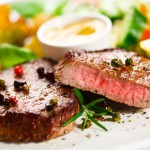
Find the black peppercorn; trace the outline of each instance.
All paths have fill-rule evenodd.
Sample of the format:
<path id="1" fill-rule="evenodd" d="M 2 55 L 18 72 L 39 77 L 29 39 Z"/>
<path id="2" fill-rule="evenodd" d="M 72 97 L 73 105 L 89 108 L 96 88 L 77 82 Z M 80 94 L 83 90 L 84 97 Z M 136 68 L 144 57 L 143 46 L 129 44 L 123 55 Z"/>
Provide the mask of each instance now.
<path id="1" fill-rule="evenodd" d="M 45 105 L 45 110 L 47 111 L 51 111 L 53 109 L 53 105 Z"/>
<path id="2" fill-rule="evenodd" d="M 39 78 L 44 78 L 45 76 L 45 71 L 44 67 L 39 67 L 37 70 L 37 71 Z"/>
<path id="3" fill-rule="evenodd" d="M 51 111 L 54 107 L 56 107 L 58 103 L 58 100 L 54 98 L 55 99 L 51 99 L 48 105 L 47 103 L 45 106 L 45 110 L 47 111 Z"/>
<path id="4" fill-rule="evenodd" d="M 4 97 L 1 93 L 0 95 L 0 105 L 1 105 L 4 99 Z"/>
<path id="5" fill-rule="evenodd" d="M 52 83 L 55 83 L 54 73 L 52 72 L 46 72 L 45 76 L 47 80 L 48 80 Z"/>
<path id="6" fill-rule="evenodd" d="M 55 83 L 54 73 L 52 72 L 46 72 L 45 74 L 45 68 L 43 67 L 39 67 L 37 70 L 37 71 L 39 78 L 42 78 L 40 79 L 45 78 L 48 80 L 52 83 Z"/>
<path id="7" fill-rule="evenodd" d="M 11 104 L 11 103 L 8 98 L 5 98 L 3 101 L 3 105 L 8 106 L 12 105 Z"/>
<path id="8" fill-rule="evenodd" d="M 26 94 L 29 94 L 29 87 L 26 82 L 14 81 L 14 87 L 16 91 L 22 91 Z"/>
<path id="9" fill-rule="evenodd" d="M 0 96 L 0 105 L 10 106 L 11 104 L 11 103 L 8 98 L 4 98 L 4 97 L 1 93 Z"/>
<path id="10" fill-rule="evenodd" d="M 148 66 L 144 66 L 141 68 L 145 71 L 149 71 L 149 67 Z"/>
<path id="11" fill-rule="evenodd" d="M 14 81 L 14 88 L 18 91 L 23 91 L 23 89 L 24 85 L 28 84 L 26 82 Z"/>

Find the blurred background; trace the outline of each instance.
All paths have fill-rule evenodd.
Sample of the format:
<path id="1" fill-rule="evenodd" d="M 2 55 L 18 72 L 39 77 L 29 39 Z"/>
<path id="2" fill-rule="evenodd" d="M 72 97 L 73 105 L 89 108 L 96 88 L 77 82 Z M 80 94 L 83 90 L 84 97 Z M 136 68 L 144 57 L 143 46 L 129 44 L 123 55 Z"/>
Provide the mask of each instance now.
<path id="1" fill-rule="evenodd" d="M 150 0 L 95 0 L 17 0 L 13 1 L 9 0 L 1 0 L 0 3 L 0 65 L 1 69 L 5 69 L 22 62 L 27 59 L 34 57 L 40 58 L 44 57 L 44 53 L 43 49 L 38 40 L 36 34 L 39 27 L 45 22 L 50 19 L 61 15 L 75 13 L 79 13 L 94 12 L 99 13 L 105 15 L 111 19 L 113 25 L 112 34 L 112 47 L 120 47 L 125 49 L 129 51 L 135 51 L 141 55 L 148 57 L 150 57 Z M 25 50 L 30 51 L 35 55 L 31 55 L 25 58 L 25 53 L 22 61 L 21 61 L 16 57 L 16 53 L 20 53 Z M 13 55 L 14 60 L 13 63 L 9 63 Z M 120 38 L 124 35 L 126 35 L 126 39 Z M 8 54 L 12 56 L 8 57 Z"/>

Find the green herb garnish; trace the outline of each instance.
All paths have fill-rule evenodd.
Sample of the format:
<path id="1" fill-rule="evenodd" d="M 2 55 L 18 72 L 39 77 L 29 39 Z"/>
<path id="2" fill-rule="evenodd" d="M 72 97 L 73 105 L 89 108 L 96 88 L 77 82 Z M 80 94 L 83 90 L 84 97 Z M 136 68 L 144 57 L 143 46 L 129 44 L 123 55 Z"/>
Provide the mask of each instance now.
<path id="1" fill-rule="evenodd" d="M 127 58 L 125 61 L 125 65 L 129 66 L 133 64 L 133 62 L 132 58 Z"/>
<path id="2" fill-rule="evenodd" d="M 111 66 L 118 68 L 121 68 L 122 66 L 123 65 L 121 60 L 119 59 L 112 59 L 111 62 Z"/>
<path id="3" fill-rule="evenodd" d="M 82 130 L 86 129 L 84 128 L 89 128 L 92 124 L 90 119 L 88 119 L 87 113 L 84 119 L 83 117 Z"/>
<path id="4" fill-rule="evenodd" d="M 85 118 L 83 118 L 82 129 L 83 131 L 86 127 L 87 128 L 91 126 L 91 122 L 92 122 L 98 126 L 106 131 L 108 131 L 106 127 L 99 123 L 95 118 L 95 116 L 99 116 L 106 115 L 113 117 L 111 118 L 116 117 L 115 113 L 104 108 L 99 106 L 97 106 L 97 104 L 102 102 L 106 100 L 103 98 L 98 99 L 91 102 L 85 105 L 84 104 L 84 98 L 82 94 L 79 90 L 75 88 L 74 91 L 75 94 L 78 99 L 78 100 L 80 104 L 80 109 L 79 113 L 78 113 L 69 120 L 62 125 L 62 127 L 63 127 L 69 124 L 77 119 L 84 113 L 85 113 Z"/>

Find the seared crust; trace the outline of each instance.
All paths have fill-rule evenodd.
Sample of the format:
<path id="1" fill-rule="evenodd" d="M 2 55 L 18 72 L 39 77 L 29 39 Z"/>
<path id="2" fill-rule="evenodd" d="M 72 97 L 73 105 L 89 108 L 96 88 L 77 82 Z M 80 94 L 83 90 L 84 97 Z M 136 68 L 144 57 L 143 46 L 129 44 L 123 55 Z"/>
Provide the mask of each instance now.
<path id="1" fill-rule="evenodd" d="M 56 78 L 60 78 L 56 76 L 58 76 L 60 72 L 59 72 L 64 66 L 72 61 L 73 62 L 77 62 L 86 64 L 98 70 L 100 70 L 110 76 L 122 79 L 126 79 L 131 81 L 131 82 L 140 84 L 144 86 L 150 87 L 150 82 L 146 82 L 149 80 L 150 80 L 150 61 L 147 59 L 133 52 L 127 52 L 126 50 L 118 48 L 110 48 L 112 49 L 107 49 L 96 51 L 91 51 L 81 50 L 71 51 L 67 53 L 66 54 L 65 56 L 55 67 L 56 72 L 55 73 Z M 111 60 L 115 58 L 120 59 L 121 59 L 124 64 L 125 64 L 125 60 L 128 58 L 132 58 L 133 60 L 133 64 L 130 66 L 128 66 L 126 71 L 115 70 L 110 64 L 111 64 Z M 143 68 L 146 68 L 146 70 L 143 70 Z"/>
<path id="2" fill-rule="evenodd" d="M 0 91 L 1 95 L 2 94 L 7 98 L 11 96 L 15 96 L 18 101 L 17 105 L 9 107 L 4 106 L 0 106 L 0 140 L 15 141 L 25 141 L 23 142 L 32 141 L 41 141 L 46 140 L 57 137 L 66 133 L 73 129 L 74 122 L 65 127 L 61 127 L 62 124 L 68 120 L 78 112 L 78 102 L 74 95 L 74 93 L 69 89 L 58 83 L 52 83 L 46 79 L 39 79 L 36 69 L 39 67 L 44 67 L 48 71 L 53 71 L 53 63 L 49 61 L 45 60 L 32 61 L 33 62 L 22 65 L 24 72 L 23 78 L 16 77 L 13 71 L 13 68 L 0 73 L 0 78 L 6 80 L 6 91 Z M 29 85 L 30 90 L 28 95 L 23 92 L 16 92 L 13 84 L 15 80 L 25 82 Z M 45 108 L 46 105 L 50 104 L 50 99 L 54 98 L 58 100 L 58 104 L 49 111 L 46 111 Z"/>

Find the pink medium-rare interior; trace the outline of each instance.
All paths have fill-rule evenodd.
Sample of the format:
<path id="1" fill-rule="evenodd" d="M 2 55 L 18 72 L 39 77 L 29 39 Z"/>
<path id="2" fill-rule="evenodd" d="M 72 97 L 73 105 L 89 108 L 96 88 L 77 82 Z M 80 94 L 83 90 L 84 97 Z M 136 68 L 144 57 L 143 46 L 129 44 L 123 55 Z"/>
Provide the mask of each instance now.
<path id="1" fill-rule="evenodd" d="M 124 79 L 112 77 L 86 64 L 72 61 L 64 66 L 59 72 L 61 73 L 61 76 L 59 76 L 59 80 L 63 83 L 72 86 L 86 91 L 90 91 L 107 97 L 108 98 L 117 102 L 124 103 L 130 106 L 134 106 L 143 108 L 148 107 L 150 107 L 150 89 L 141 85 L 135 84 L 130 81 Z M 57 72 L 56 75 L 57 77 Z"/>

